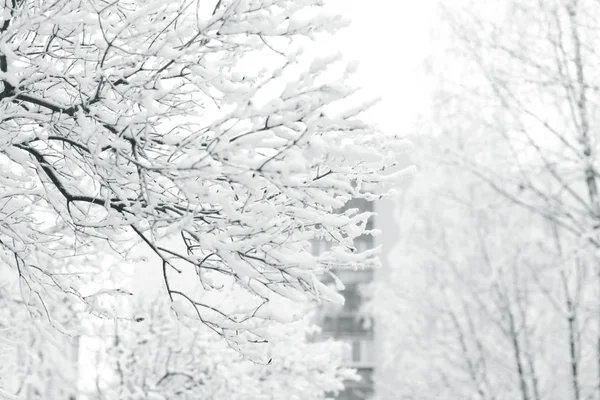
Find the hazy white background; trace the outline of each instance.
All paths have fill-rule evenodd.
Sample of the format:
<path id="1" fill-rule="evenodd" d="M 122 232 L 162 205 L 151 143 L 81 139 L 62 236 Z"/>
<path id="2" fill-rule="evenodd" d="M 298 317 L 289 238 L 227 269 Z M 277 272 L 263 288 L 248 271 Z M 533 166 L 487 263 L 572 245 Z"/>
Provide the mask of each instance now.
<path id="1" fill-rule="evenodd" d="M 435 0 L 328 0 L 339 13 L 352 19 L 352 25 L 336 35 L 335 40 L 346 57 L 361 62 L 355 81 L 371 93 L 381 96 L 382 100 L 369 114 L 368 119 L 378 124 L 387 132 L 403 135 L 413 129 L 417 116 L 428 105 L 431 83 L 427 78 L 425 68 L 425 60 L 431 48 L 431 31 L 435 29 L 436 16 L 434 10 Z"/>

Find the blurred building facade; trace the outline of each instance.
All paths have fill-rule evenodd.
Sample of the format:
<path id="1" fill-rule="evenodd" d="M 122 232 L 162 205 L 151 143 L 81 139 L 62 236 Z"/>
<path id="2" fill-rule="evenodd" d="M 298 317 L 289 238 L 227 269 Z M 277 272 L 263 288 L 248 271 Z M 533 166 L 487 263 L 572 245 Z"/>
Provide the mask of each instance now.
<path id="1" fill-rule="evenodd" d="M 345 391 L 338 395 L 337 400 L 367 400 L 374 396 L 376 389 L 375 377 L 381 373 L 382 366 L 378 363 L 377 328 L 377 321 L 365 313 L 363 305 L 367 299 L 367 285 L 375 279 L 379 279 L 385 276 L 390 253 L 396 241 L 396 231 L 394 215 L 394 201 L 384 200 L 373 202 L 357 199 L 349 202 L 344 209 L 358 208 L 362 211 L 374 211 L 378 215 L 369 222 L 367 229 L 375 228 L 382 231 L 382 235 L 376 236 L 364 235 L 356 239 L 354 245 L 357 251 L 361 252 L 379 245 L 383 246 L 381 256 L 382 268 L 375 270 L 371 268 L 364 269 L 360 268 L 354 269 L 334 268 L 333 272 L 342 281 L 344 288 L 341 292 L 345 298 L 345 303 L 343 307 L 322 306 L 319 316 L 319 320 L 324 338 L 333 338 L 347 343 L 346 365 L 356 369 L 361 378 L 359 382 L 347 382 Z M 313 251 L 317 254 L 323 252 L 329 247 L 329 243 L 324 241 L 313 243 Z"/>

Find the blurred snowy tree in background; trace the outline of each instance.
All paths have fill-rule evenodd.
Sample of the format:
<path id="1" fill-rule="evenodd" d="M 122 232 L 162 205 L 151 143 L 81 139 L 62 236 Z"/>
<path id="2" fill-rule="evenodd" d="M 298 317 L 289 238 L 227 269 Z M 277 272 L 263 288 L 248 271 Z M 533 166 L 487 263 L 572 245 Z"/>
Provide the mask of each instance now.
<path id="1" fill-rule="evenodd" d="M 438 36 L 443 51 L 432 55 L 431 75 L 438 83 L 419 145 L 423 151 L 421 185 L 406 197 L 405 215 L 399 219 L 404 235 L 398 250 L 404 255 L 375 293 L 374 308 L 388 331 L 385 347 L 387 385 L 382 381 L 381 397 L 392 394 L 411 399 L 563 400 L 599 399 L 600 391 L 600 274 L 598 257 L 600 216 L 598 189 L 598 109 L 599 95 L 598 52 L 600 4 L 586 0 L 476 2 L 467 0 L 442 4 Z"/>
<path id="2" fill-rule="evenodd" d="M 195 399 L 199 398 L 230 399 L 325 399 L 328 393 L 334 393 L 343 389 L 343 381 L 357 379 L 354 371 L 342 367 L 343 344 L 330 341 L 308 343 L 307 338 L 316 332 L 307 321 L 300 321 L 287 325 L 276 325 L 270 328 L 282 339 L 277 341 L 272 351 L 272 357 L 266 365 L 255 363 L 230 347 L 197 319 L 177 318 L 169 308 L 167 302 L 162 300 L 149 304 L 141 304 L 137 311 L 147 316 L 144 322 L 118 322 L 111 332 L 106 332 L 105 338 L 113 338 L 114 342 L 106 349 L 99 350 L 99 361 L 115 366 L 112 376 L 105 376 L 98 387 L 100 397 L 126 399 Z"/>

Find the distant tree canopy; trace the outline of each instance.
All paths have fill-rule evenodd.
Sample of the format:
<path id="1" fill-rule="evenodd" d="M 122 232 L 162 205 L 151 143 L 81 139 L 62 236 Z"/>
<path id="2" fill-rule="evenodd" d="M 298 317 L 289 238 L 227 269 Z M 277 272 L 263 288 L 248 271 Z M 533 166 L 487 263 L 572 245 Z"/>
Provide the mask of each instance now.
<path id="1" fill-rule="evenodd" d="M 225 342 L 195 319 L 175 317 L 165 297 L 151 302 L 139 303 L 136 310 L 148 317 L 144 322 L 121 322 L 108 335 L 114 337 L 114 344 L 98 351 L 97 358 L 116 366 L 111 375 L 104 373 L 95 389 L 99 398 L 180 400 L 204 398 L 243 400 L 247 399 L 266 400 L 284 398 L 294 400 L 322 400 L 329 398 L 328 394 L 342 391 L 344 380 L 357 380 L 356 372 L 342 366 L 344 350 L 344 344 L 332 340 L 317 342 L 307 341 L 307 336 L 314 330 L 304 321 L 270 327 L 286 338 L 275 343 L 268 364 L 255 363 L 227 346 Z"/>
<path id="2" fill-rule="evenodd" d="M 392 366 L 386 391 L 379 391 L 382 399 L 389 393 L 411 399 L 467 398 L 487 400 L 518 399 L 524 400 L 595 399 L 600 398 L 600 259 L 600 225 L 598 113 L 600 78 L 598 71 L 600 31 L 600 2 L 589 0 L 508 0 L 488 2 L 466 0 L 442 5 L 440 36 L 446 45 L 434 70 L 439 82 L 434 98 L 429 137 L 423 140 L 423 187 L 408 195 L 401 252 L 407 261 L 401 260 L 376 293 L 381 323 L 393 328 L 382 351 Z"/>

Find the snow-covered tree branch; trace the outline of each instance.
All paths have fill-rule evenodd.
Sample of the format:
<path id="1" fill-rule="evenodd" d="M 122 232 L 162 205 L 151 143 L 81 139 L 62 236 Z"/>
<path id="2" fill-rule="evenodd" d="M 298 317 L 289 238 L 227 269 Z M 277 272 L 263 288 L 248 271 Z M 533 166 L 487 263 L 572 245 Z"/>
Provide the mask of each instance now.
<path id="1" fill-rule="evenodd" d="M 87 280 L 80 265 L 95 265 L 91 253 L 111 250 L 126 259 L 129 250 L 139 242 L 159 261 L 148 266 L 148 274 L 162 274 L 165 293 L 178 312 L 192 314 L 234 345 L 268 340 L 261 328 L 265 320 L 289 320 L 273 307 L 280 297 L 299 301 L 310 297 L 341 302 L 340 296 L 320 283 L 316 276 L 325 268 L 309 251 L 308 239 L 327 238 L 335 243 L 332 253 L 343 262 L 359 262 L 374 256 L 350 253 L 351 240 L 364 232 L 368 215 L 351 210 L 338 215 L 332 212 L 353 198 L 379 199 L 412 171 L 398 165 L 398 150 L 404 145 L 361 121 L 359 115 L 373 103 L 353 96 L 357 91 L 347 80 L 355 66 L 345 66 L 337 56 L 309 58 L 301 52 L 308 39 L 334 32 L 345 24 L 339 17 L 323 14 L 321 0 L 220 0 L 215 2 L 139 0 L 112 2 L 97 0 L 5 1 L 0 26 L 0 242 L 2 261 L 18 279 L 25 302 L 43 315 L 45 302 L 59 293 L 101 315 L 82 286 Z M 249 296 L 242 309 L 209 299 L 201 293 L 221 291 L 236 286 Z M 203 289 L 192 291 L 178 285 L 177 275 L 189 279 L 191 273 Z"/>

